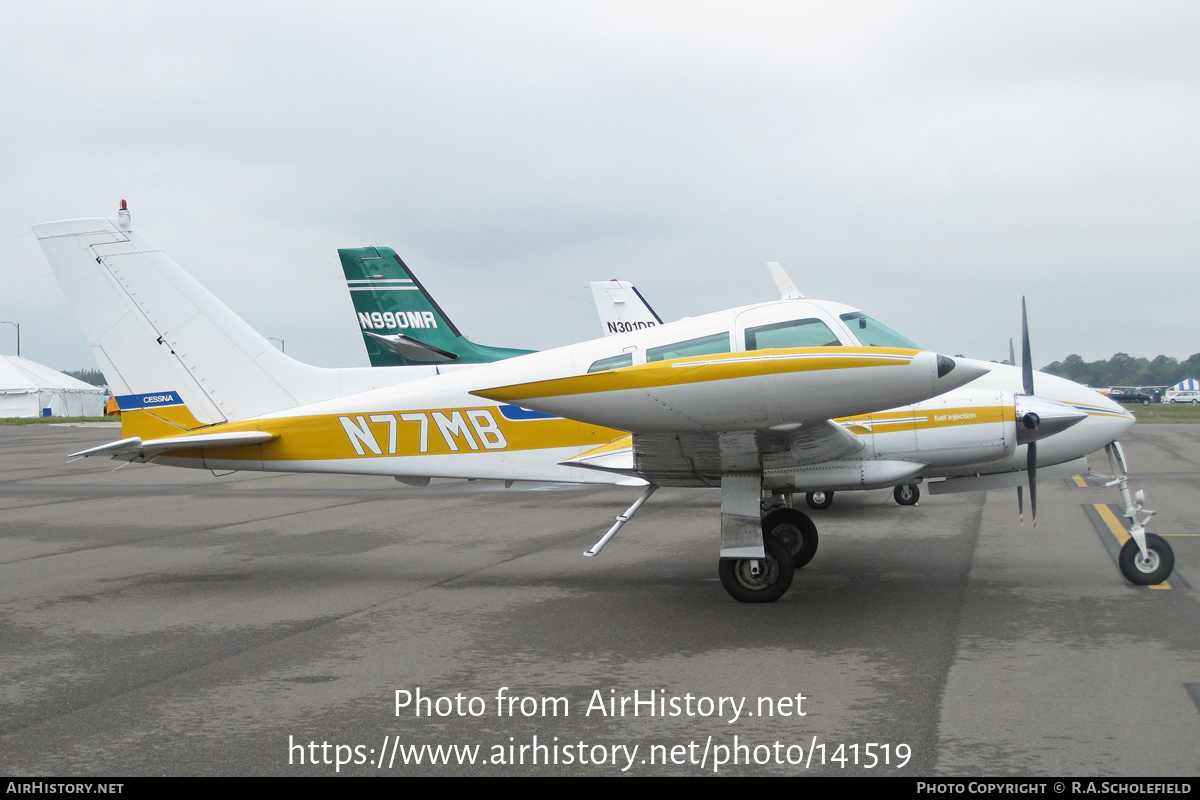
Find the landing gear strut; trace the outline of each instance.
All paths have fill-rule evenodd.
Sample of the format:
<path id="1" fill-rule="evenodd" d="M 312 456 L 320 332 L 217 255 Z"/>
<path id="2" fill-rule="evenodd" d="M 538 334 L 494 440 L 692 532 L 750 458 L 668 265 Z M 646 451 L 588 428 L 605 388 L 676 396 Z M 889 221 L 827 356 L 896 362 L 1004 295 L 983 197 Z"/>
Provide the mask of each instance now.
<path id="1" fill-rule="evenodd" d="M 1124 507 L 1124 515 L 1130 522 L 1130 539 L 1122 546 L 1118 559 L 1118 564 L 1123 575 L 1130 583 L 1137 585 L 1156 585 L 1165 582 L 1173 570 L 1174 557 L 1172 548 L 1161 536 L 1145 532 L 1146 525 L 1156 512 L 1144 508 L 1144 496 L 1142 492 L 1130 493 L 1124 456 L 1119 443 L 1113 442 L 1105 447 L 1113 473 L 1113 480 L 1105 485 L 1118 488 Z"/>

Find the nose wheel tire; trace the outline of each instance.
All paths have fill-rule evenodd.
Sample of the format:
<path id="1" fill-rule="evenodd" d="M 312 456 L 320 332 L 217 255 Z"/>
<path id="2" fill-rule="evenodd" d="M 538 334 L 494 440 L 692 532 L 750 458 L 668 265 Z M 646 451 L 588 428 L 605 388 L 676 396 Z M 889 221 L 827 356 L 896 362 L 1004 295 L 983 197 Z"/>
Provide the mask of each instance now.
<path id="1" fill-rule="evenodd" d="M 920 491 L 918 486 L 914 484 L 895 486 L 893 493 L 893 497 L 898 504 L 908 506 L 917 504 L 920 496 Z"/>
<path id="2" fill-rule="evenodd" d="M 765 539 L 774 539 L 781 542 L 791 555 L 792 566 L 796 569 L 802 568 L 811 561 L 817 550 L 819 539 L 816 527 L 808 516 L 798 510 L 785 508 L 773 511 L 763 519 L 762 526 Z"/>
<path id="3" fill-rule="evenodd" d="M 722 558 L 719 563 L 719 576 L 724 589 L 737 601 L 747 603 L 765 603 L 774 602 L 786 593 L 792 581 L 794 571 L 791 554 L 782 542 L 772 537 L 764 537 L 764 546 L 766 554 L 765 559 L 741 558 Z"/>
<path id="4" fill-rule="evenodd" d="M 1146 534 L 1146 542 L 1148 558 L 1143 559 L 1135 541 L 1131 538 L 1122 546 L 1118 560 L 1120 569 L 1126 580 L 1136 585 L 1156 585 L 1165 581 L 1173 571 L 1174 557 L 1172 548 L 1163 538 L 1155 534 Z"/>
<path id="5" fill-rule="evenodd" d="M 824 492 L 816 491 L 818 492 L 808 492 L 806 495 L 806 502 L 809 507 L 816 510 L 826 509 L 830 507 L 833 501 L 834 495 L 834 491 Z"/>

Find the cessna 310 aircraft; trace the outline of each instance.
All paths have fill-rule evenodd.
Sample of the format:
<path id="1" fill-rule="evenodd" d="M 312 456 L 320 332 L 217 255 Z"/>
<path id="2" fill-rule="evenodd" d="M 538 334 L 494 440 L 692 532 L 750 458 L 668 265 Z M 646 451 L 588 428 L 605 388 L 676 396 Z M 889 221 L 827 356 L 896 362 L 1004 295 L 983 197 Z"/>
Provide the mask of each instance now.
<path id="1" fill-rule="evenodd" d="M 124 204 L 117 220 L 89 219 L 44 223 L 33 228 L 123 409 L 123 439 L 75 454 L 197 468 L 381 474 L 416 484 L 437 477 L 642 484 L 647 489 L 588 554 L 595 554 L 659 485 L 722 487 L 720 576 L 725 589 L 741 602 L 769 602 L 781 597 L 817 547 L 816 530 L 787 505 L 762 515 L 763 490 L 780 497 L 817 485 L 833 488 L 894 485 L 933 466 L 945 473 L 989 459 L 1019 465 L 1020 447 L 1044 438 L 1044 446 L 1026 464 L 1060 463 L 1113 442 L 1133 421 L 1120 408 L 1074 383 L 1054 388 L 1070 405 L 987 385 L 949 400 L 940 396 L 987 374 L 992 365 L 921 351 L 853 308 L 831 317 L 828 305 L 792 299 L 743 307 L 491 363 L 326 370 L 301 364 L 281 353 L 132 228 Z M 1143 583 L 1165 580 L 1173 561 L 1165 541 L 1135 529 L 1131 568 Z M 1088 433 L 1084 450 L 1057 444 L 1067 427 Z M 925 436 L 935 436 L 941 447 L 922 446 Z M 832 419 L 851 417 L 855 425 L 838 425 Z"/>

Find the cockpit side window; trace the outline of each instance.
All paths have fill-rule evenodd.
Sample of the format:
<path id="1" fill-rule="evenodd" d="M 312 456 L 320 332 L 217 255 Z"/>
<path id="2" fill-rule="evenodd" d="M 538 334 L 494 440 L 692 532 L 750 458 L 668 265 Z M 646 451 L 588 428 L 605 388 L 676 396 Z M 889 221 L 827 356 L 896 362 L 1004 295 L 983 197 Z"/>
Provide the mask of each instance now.
<path id="1" fill-rule="evenodd" d="M 633 353 L 632 352 L 598 360 L 589 367 L 588 373 L 600 372 L 625 367 L 632 366 Z"/>
<path id="2" fill-rule="evenodd" d="M 920 350 L 924 349 L 919 345 L 876 320 L 860 312 L 852 312 L 839 316 L 863 346 L 874 347 L 896 347 Z"/>
<path id="3" fill-rule="evenodd" d="M 746 329 L 746 351 L 777 348 L 816 347 L 840 346 L 841 342 L 825 323 L 817 319 L 786 320 L 785 321 Z"/>
<path id="4" fill-rule="evenodd" d="M 729 332 L 718 334 L 647 349 L 646 354 L 646 361 L 650 362 L 692 356 L 709 354 L 726 353 L 730 352 L 730 337 Z"/>

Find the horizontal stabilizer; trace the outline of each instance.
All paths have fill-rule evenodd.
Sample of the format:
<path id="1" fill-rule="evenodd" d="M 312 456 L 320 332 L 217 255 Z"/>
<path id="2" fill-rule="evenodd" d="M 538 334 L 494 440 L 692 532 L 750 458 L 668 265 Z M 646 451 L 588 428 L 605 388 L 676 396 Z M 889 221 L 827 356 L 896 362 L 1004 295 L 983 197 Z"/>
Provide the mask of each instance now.
<path id="1" fill-rule="evenodd" d="M 445 363 L 454 361 L 459 358 L 456 354 L 438 348 L 402 334 L 394 334 L 388 335 L 365 331 L 363 335 L 375 341 L 382 348 L 387 351 L 419 363 Z"/>
<path id="2" fill-rule="evenodd" d="M 247 431 L 245 432 L 231 432 L 145 440 L 138 437 L 129 438 L 74 453 L 69 457 L 85 457 L 103 455 L 119 458 L 129 456 L 141 458 L 149 458 L 167 451 L 240 446 L 258 444 L 277 438 L 278 434 L 259 431 Z"/>

